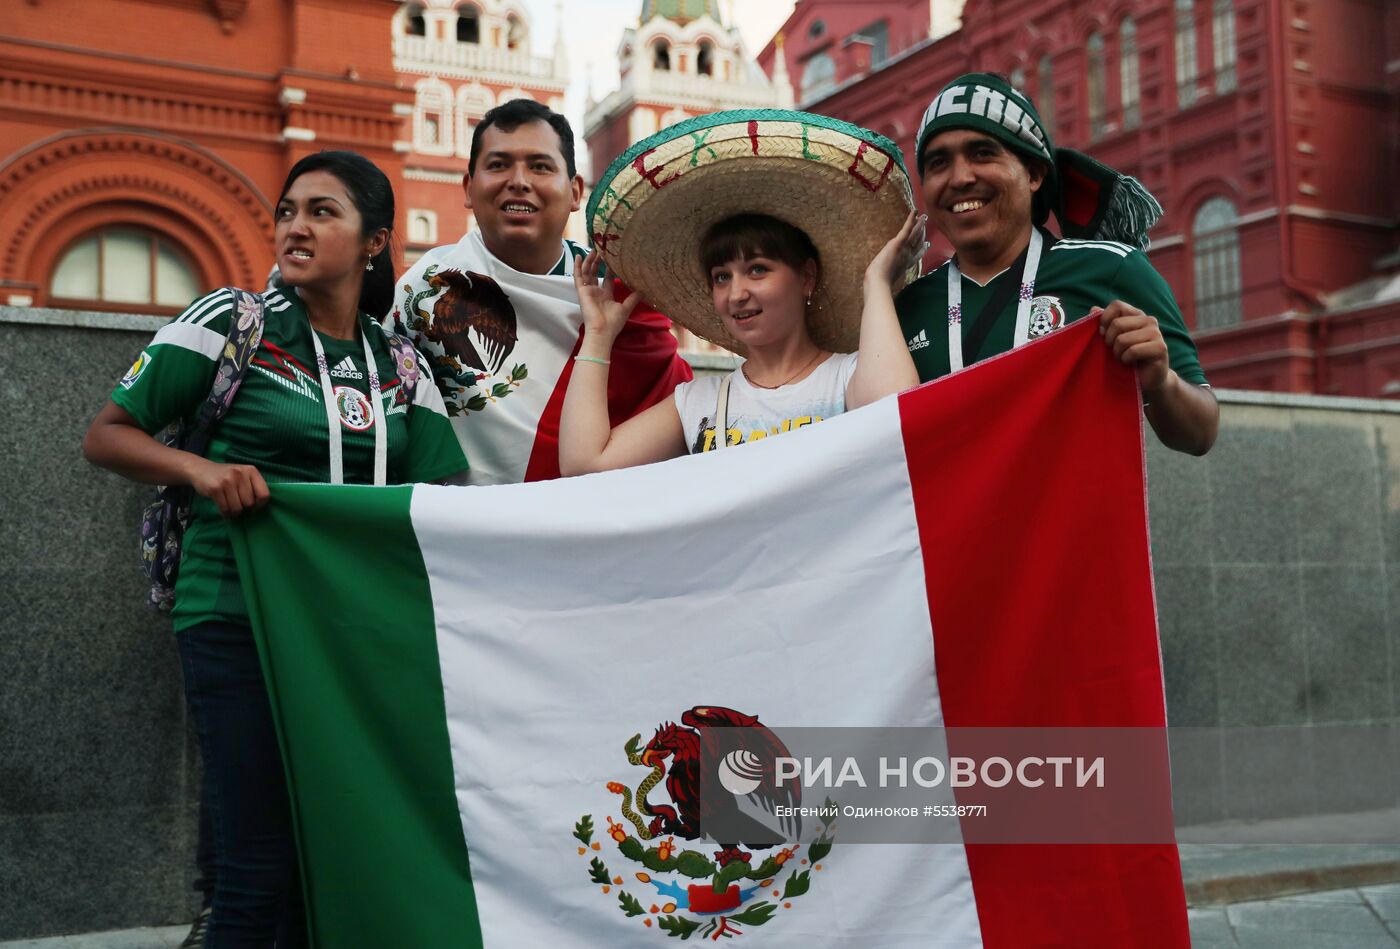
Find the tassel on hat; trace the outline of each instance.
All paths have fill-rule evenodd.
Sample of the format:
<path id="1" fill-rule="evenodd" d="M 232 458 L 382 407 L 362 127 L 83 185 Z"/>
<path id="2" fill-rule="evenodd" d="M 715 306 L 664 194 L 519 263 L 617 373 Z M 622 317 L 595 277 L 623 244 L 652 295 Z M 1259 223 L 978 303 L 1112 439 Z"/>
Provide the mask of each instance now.
<path id="1" fill-rule="evenodd" d="M 1116 241 L 1146 250 L 1149 245 L 1147 232 L 1162 216 L 1163 210 L 1159 202 L 1136 178 L 1124 175 L 1080 152 L 1065 147 L 1055 150 L 1058 187 L 1054 209 L 1063 235 L 1067 238 Z"/>

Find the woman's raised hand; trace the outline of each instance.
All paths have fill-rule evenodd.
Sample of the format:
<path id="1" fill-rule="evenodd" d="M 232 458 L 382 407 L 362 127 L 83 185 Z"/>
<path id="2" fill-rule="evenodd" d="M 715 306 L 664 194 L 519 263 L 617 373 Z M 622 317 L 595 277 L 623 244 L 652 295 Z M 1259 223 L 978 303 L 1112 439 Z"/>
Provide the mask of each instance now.
<path id="1" fill-rule="evenodd" d="M 920 215 L 911 210 L 899 232 L 876 254 L 867 268 L 865 275 L 866 281 L 878 281 L 891 287 L 930 246 L 925 239 L 926 215 Z"/>
<path id="2" fill-rule="evenodd" d="M 581 262 L 576 262 L 574 270 L 574 282 L 578 292 L 584 325 L 586 329 L 585 340 L 591 337 L 606 344 L 608 348 L 623 328 L 639 300 L 639 295 L 635 290 L 622 302 L 615 301 L 610 283 L 606 278 L 600 282 L 601 256 L 595 247 Z"/>

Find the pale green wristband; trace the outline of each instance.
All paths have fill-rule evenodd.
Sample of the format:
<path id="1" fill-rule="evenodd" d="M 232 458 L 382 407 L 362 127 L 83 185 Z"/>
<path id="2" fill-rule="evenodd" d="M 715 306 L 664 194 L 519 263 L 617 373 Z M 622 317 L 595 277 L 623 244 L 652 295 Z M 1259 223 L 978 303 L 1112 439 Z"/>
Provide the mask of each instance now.
<path id="1" fill-rule="evenodd" d="M 576 355 L 573 360 L 577 361 L 590 362 L 606 366 L 610 365 L 610 360 L 601 358 L 581 355 Z"/>

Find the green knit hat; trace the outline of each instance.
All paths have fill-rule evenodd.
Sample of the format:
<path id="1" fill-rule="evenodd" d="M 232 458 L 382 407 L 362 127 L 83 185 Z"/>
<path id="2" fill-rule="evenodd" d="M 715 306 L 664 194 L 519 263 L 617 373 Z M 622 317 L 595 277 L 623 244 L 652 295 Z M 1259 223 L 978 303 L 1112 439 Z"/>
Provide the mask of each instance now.
<path id="1" fill-rule="evenodd" d="M 1161 205 L 1136 179 L 1119 173 L 1078 151 L 1055 147 L 1031 98 L 998 75 L 972 72 L 953 80 L 934 98 L 922 118 L 916 140 L 915 159 L 922 175 L 922 150 L 934 135 L 950 129 L 971 129 L 989 135 L 1020 154 L 1043 163 L 1047 177 L 1033 198 L 1032 215 L 1035 224 L 1044 224 L 1053 210 L 1064 237 L 1117 241 L 1147 249 L 1146 231 L 1163 215 Z"/>

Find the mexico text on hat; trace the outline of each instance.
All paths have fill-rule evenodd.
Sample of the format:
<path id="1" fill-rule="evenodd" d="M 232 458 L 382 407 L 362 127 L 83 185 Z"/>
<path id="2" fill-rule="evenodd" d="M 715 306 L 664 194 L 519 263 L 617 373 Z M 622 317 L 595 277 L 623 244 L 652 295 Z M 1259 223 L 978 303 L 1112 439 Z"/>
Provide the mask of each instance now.
<path id="1" fill-rule="evenodd" d="M 949 86 L 932 101 L 921 120 L 920 129 L 926 128 L 936 119 L 955 113 L 962 113 L 983 118 L 992 123 L 998 123 L 1039 152 L 1048 160 L 1050 156 L 1043 133 L 1033 114 L 1014 100 L 1018 98 L 1029 106 L 1029 101 L 1020 93 L 1013 89 L 1010 96 L 980 83 Z"/>

